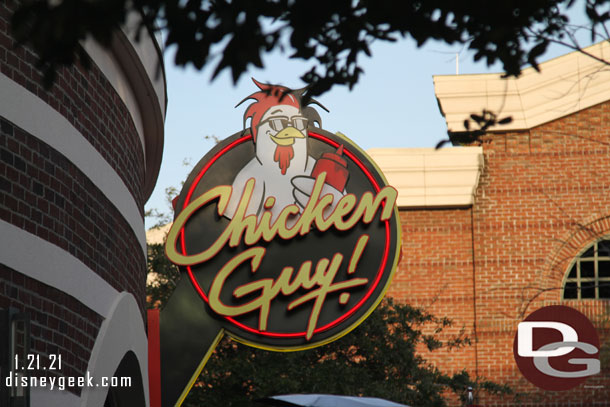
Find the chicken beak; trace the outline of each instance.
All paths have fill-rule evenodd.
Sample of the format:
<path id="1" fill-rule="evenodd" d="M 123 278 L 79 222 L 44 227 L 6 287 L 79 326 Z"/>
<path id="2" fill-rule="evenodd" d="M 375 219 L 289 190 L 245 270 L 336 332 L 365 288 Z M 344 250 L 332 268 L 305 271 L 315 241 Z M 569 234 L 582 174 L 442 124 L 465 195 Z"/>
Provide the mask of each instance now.
<path id="1" fill-rule="evenodd" d="M 272 135 L 270 136 L 273 141 L 277 144 L 283 146 L 289 146 L 293 144 L 297 138 L 304 139 L 305 137 L 300 131 L 293 127 L 287 127 L 274 136 Z"/>

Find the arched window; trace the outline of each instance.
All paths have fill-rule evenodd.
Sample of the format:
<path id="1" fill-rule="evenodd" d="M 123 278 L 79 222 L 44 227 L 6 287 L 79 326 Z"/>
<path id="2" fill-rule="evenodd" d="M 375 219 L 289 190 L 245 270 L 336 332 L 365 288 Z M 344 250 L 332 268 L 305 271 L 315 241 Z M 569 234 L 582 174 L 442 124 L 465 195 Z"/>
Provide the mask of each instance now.
<path id="1" fill-rule="evenodd" d="M 607 237 L 594 243 L 578 256 L 572 264 L 564 280 L 563 289 L 563 299 L 610 299 L 610 237 Z"/>

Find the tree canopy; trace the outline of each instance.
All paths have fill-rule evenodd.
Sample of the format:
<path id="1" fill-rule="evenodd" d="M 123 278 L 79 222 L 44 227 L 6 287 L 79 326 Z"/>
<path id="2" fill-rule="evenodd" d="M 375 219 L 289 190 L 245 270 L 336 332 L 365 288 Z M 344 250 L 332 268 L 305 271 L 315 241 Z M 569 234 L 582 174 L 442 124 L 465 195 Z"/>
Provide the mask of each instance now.
<path id="1" fill-rule="evenodd" d="M 191 64 L 200 69 L 209 64 L 215 64 L 214 77 L 225 69 L 230 71 L 235 82 L 251 65 L 263 67 L 263 54 L 280 49 L 290 57 L 314 62 L 313 67 L 301 76 L 310 86 L 311 95 L 318 95 L 336 85 L 355 86 L 362 72 L 358 58 L 371 53 L 370 44 L 379 41 L 394 41 L 401 37 L 412 37 L 419 46 L 429 40 L 438 40 L 448 44 L 463 44 L 474 52 L 475 60 L 483 59 L 490 65 L 500 60 L 507 75 L 518 76 L 525 65 L 536 65 L 551 43 L 558 42 L 575 49 L 580 48 L 574 36 L 567 12 L 570 7 L 584 7 L 589 20 L 592 38 L 609 38 L 605 25 L 610 18 L 609 0 L 584 0 L 575 4 L 574 0 L 471 1 L 425 0 L 395 1 L 387 0 L 97 0 L 32 0 L 23 2 L 14 15 L 12 23 L 14 33 L 19 42 L 31 46 L 39 56 L 39 64 L 50 82 L 58 66 L 73 64 L 79 55 L 85 59 L 78 42 L 90 35 L 103 44 L 110 43 L 113 29 L 124 23 L 129 12 L 138 12 L 142 17 L 141 29 L 163 30 L 165 34 L 165 47 L 176 47 L 175 63 L 179 65 Z"/>
<path id="2" fill-rule="evenodd" d="M 420 345 L 432 350 L 444 347 L 461 347 L 469 343 L 465 337 L 458 336 L 444 342 L 438 340 L 441 330 L 451 324 L 449 320 L 435 317 L 421 309 L 385 300 L 379 308 L 356 329 L 337 341 L 311 350 L 285 353 L 272 352 L 248 347 L 227 339 L 220 343 L 185 402 L 185 406 L 210 405 L 222 405 L 230 407 L 253 406 L 251 401 L 279 394 L 304 393 L 317 393 L 377 397 L 415 406 L 445 406 L 449 399 L 464 398 L 468 387 L 473 387 L 476 392 L 482 391 L 505 394 L 511 392 L 508 387 L 471 377 L 465 370 L 451 374 L 443 373 L 415 352 Z M 431 328 L 432 334 L 424 333 L 426 327 Z"/>

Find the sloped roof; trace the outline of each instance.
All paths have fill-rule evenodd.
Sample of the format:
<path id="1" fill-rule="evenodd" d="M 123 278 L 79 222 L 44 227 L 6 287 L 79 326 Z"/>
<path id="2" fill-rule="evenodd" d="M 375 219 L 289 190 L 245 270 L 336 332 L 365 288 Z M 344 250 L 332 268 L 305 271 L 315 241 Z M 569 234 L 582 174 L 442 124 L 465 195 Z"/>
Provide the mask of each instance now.
<path id="1" fill-rule="evenodd" d="M 541 73 L 532 68 L 525 69 L 519 78 L 502 78 L 500 74 L 446 75 L 433 76 L 435 92 L 442 113 L 446 120 L 450 132 L 465 132 L 463 122 L 472 113 L 479 113 L 484 109 L 497 113 L 500 117 L 511 116 L 513 120 L 511 124 L 494 127 L 490 131 L 503 131 L 528 129 L 560 118 L 606 101 L 610 99 L 610 66 L 603 63 L 582 52 L 573 52 L 540 64 Z M 583 49 L 588 54 L 610 61 L 610 43 L 604 42 Z"/>

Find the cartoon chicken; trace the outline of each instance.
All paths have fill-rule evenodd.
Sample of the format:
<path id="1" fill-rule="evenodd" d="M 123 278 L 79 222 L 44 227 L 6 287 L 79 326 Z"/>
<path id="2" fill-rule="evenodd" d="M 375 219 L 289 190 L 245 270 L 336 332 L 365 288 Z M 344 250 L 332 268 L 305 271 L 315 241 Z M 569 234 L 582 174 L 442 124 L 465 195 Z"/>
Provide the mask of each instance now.
<path id="1" fill-rule="evenodd" d="M 250 118 L 250 130 L 255 147 L 255 157 L 244 166 L 234 179 L 231 198 L 223 215 L 229 219 L 233 217 L 241 198 L 241 192 L 249 179 L 254 179 L 255 184 L 246 214 L 260 216 L 264 210 L 270 211 L 274 221 L 285 206 L 296 203 L 301 209 L 305 207 L 313 190 L 316 161 L 308 152 L 308 126 L 321 125 L 320 115 L 308 104 L 315 104 L 329 111 L 314 99 L 308 98 L 307 106 L 302 106 L 306 89 L 293 90 L 279 85 L 264 84 L 252 79 L 259 90 L 241 101 L 236 107 L 248 100 L 254 99 L 253 103 L 249 105 L 244 114 L 244 129 Z M 320 196 L 332 193 L 335 205 L 345 192 L 325 183 Z M 263 206 L 269 196 L 275 198 L 274 206 L 269 209 Z"/>

